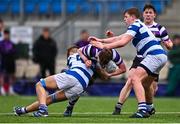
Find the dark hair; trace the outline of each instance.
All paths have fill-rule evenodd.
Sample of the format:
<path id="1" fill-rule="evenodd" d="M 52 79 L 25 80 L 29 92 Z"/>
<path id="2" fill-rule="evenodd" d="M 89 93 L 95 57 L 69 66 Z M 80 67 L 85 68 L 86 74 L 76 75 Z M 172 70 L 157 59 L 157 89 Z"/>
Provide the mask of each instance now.
<path id="1" fill-rule="evenodd" d="M 9 29 L 5 29 L 4 32 L 4 34 L 10 34 L 10 33 Z"/>
<path id="2" fill-rule="evenodd" d="M 143 9 L 144 12 L 146 9 L 151 9 L 155 12 L 153 13 L 156 13 L 156 11 L 155 7 L 151 4 L 145 4 L 145 5 Z"/>
<path id="3" fill-rule="evenodd" d="M 44 27 L 43 30 L 45 32 L 49 32 L 49 28 L 48 27 Z"/>
<path id="4" fill-rule="evenodd" d="M 108 49 L 102 49 L 102 50 L 99 54 L 99 62 L 102 68 L 104 68 L 106 64 L 108 64 L 109 61 L 112 60 L 112 51 Z"/>
<path id="5" fill-rule="evenodd" d="M 67 59 L 70 54 L 71 50 L 77 48 L 78 50 L 78 47 L 77 46 L 73 46 L 67 49 Z"/>
<path id="6" fill-rule="evenodd" d="M 127 13 L 132 16 L 133 14 L 136 18 L 140 18 L 140 13 L 138 9 L 134 7 L 129 9 L 128 9 L 124 11 L 124 15 Z"/>
<path id="7" fill-rule="evenodd" d="M 89 32 L 85 29 L 81 30 L 80 34 L 88 33 Z"/>

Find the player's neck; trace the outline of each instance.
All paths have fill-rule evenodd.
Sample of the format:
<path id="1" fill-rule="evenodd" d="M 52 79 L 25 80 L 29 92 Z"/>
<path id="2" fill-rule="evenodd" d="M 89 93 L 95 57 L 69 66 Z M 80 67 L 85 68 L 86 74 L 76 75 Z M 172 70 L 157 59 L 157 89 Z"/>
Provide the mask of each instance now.
<path id="1" fill-rule="evenodd" d="M 145 22 L 144 21 L 145 25 L 149 26 L 147 25 L 153 25 L 153 21 L 151 22 Z"/>

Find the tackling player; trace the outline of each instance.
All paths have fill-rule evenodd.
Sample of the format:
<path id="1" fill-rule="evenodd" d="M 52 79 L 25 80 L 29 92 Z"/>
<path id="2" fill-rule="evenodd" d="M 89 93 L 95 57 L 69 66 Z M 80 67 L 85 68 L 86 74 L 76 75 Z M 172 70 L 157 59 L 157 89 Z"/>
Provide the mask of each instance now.
<path id="1" fill-rule="evenodd" d="M 114 61 L 114 62 L 118 67 L 115 72 L 109 73 L 108 73 L 104 70 L 103 69 L 99 70 L 103 76 L 99 75 L 98 76 L 102 78 L 100 79 L 107 79 L 113 76 L 115 76 L 126 72 L 126 68 L 124 63 L 121 57 L 118 52 L 114 49 L 110 50 L 104 49 L 100 49 L 89 44 L 79 49 L 79 54 L 84 57 L 81 58 L 87 63 L 85 63 L 88 67 L 89 65 L 88 61 L 91 60 L 92 62 L 99 63 L 100 65 L 100 67 L 105 67 L 105 66 L 110 60 Z M 78 99 L 77 99 L 73 101 L 70 101 L 68 106 L 67 107 L 64 113 L 64 116 L 71 116 L 74 106 Z M 105 56 L 102 56 L 104 52 Z M 108 59 L 109 58 L 111 59 Z"/>
<path id="2" fill-rule="evenodd" d="M 131 86 L 126 88 L 130 90 L 132 86 L 133 87 L 138 103 L 138 111 L 131 116 L 129 117 L 136 118 L 146 118 L 150 116 L 147 109 L 146 101 L 145 96 L 145 92 L 142 83 L 142 81 L 150 77 L 152 81 L 153 80 L 155 79 L 159 72 L 165 64 L 167 61 L 167 56 L 161 45 L 158 43 L 156 38 L 147 26 L 139 20 L 140 16 L 139 10 L 136 8 L 130 8 L 124 12 L 124 20 L 128 27 L 127 32 L 119 36 L 114 37 L 105 39 L 101 39 L 94 37 L 90 37 L 89 39 L 94 46 L 101 48 L 111 49 L 125 46 L 127 44 L 132 41 L 133 44 L 137 51 L 137 54 L 142 55 L 144 59 L 141 62 L 133 71 L 131 69 L 129 72 L 128 79 L 125 86 Z M 147 88 L 151 89 L 150 88 L 151 83 L 149 83 L 147 87 Z M 125 92 L 124 91 L 124 95 L 128 94 L 127 92 L 131 91 L 129 90 Z M 107 44 L 102 44 L 105 43 Z"/>
<path id="3" fill-rule="evenodd" d="M 155 36 L 157 39 L 159 44 L 161 44 L 162 43 L 168 50 L 172 48 L 173 45 L 170 39 L 169 38 L 168 34 L 165 28 L 159 24 L 155 22 L 156 12 L 155 7 L 150 4 L 146 4 L 143 9 L 143 16 L 145 25 L 148 27 Z M 157 84 L 159 77 L 159 75 L 157 75 L 156 79 L 153 81 L 151 87 L 149 91 L 147 87 L 145 82 L 152 81 L 147 79 L 148 80 L 143 81 L 143 85 L 145 89 L 145 93 L 147 105 L 147 108 L 150 115 L 154 114 L 155 112 L 154 106 L 153 103 L 153 97 L 158 89 Z M 113 115 L 119 115 L 121 111 L 123 103 L 124 103 L 129 95 L 130 94 L 122 96 L 124 95 L 123 94 L 124 90 L 128 90 L 126 89 L 125 89 L 127 86 L 121 90 L 121 92 L 119 96 L 119 99 L 116 105 L 115 106 L 115 110 L 113 111 Z M 137 54 L 133 61 L 133 63 L 131 67 L 130 66 L 130 70 L 134 71 L 134 68 L 138 68 L 137 67 L 143 59 L 143 56 Z M 111 34 L 113 33 L 111 32 L 110 32 Z M 130 93 L 129 91 L 128 93 Z"/>

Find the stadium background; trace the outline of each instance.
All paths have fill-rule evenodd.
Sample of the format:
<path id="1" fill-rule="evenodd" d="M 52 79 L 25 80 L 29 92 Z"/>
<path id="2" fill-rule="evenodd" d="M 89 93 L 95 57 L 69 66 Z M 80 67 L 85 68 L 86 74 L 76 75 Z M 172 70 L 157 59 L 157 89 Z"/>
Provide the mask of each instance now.
<path id="1" fill-rule="evenodd" d="M 78 40 L 81 29 L 87 29 L 90 35 L 93 35 L 99 37 L 105 37 L 104 33 L 108 29 L 110 29 L 118 35 L 124 32 L 126 29 L 123 19 L 122 14 L 125 9 L 132 7 L 137 7 L 142 11 L 143 6 L 147 3 L 152 3 L 156 8 L 158 13 L 157 22 L 166 27 L 171 37 L 175 34 L 180 34 L 180 18 L 179 14 L 180 0 L 0 0 L 0 18 L 4 21 L 5 27 L 9 28 L 11 32 L 11 37 L 18 47 L 18 52 L 21 59 L 16 60 L 16 76 L 17 80 L 14 86 L 14 90 L 20 95 L 10 96 L 0 96 L 0 123 L 34 123 L 32 122 L 44 123 L 55 122 L 62 123 L 122 123 L 180 123 L 179 109 L 180 107 L 179 101 L 180 91 L 180 86 L 177 87 L 176 93 L 177 97 L 164 97 L 167 87 L 167 76 L 170 65 L 168 62 L 161 72 L 160 76 L 159 89 L 156 96 L 164 96 L 162 97 L 156 97 L 154 103 L 157 113 L 148 119 L 131 119 L 127 118 L 136 110 L 136 105 L 137 105 L 135 97 L 131 97 L 124 106 L 122 111 L 122 115 L 118 116 L 113 116 L 112 111 L 117 100 L 120 91 L 123 86 L 127 76 L 126 74 L 112 78 L 111 80 L 106 81 L 96 80 L 95 84 L 89 88 L 82 98 L 81 97 L 74 109 L 73 116 L 70 118 L 63 117 L 63 112 L 68 102 L 59 103 L 48 107 L 49 114 L 49 118 L 32 118 L 30 114 L 19 117 L 14 116 L 12 112 L 12 108 L 18 105 L 23 106 L 31 103 L 37 98 L 30 95 L 35 95 L 35 90 L 34 85 L 38 80 L 39 66 L 32 61 L 32 45 L 39 35 L 44 27 L 49 27 L 51 32 L 51 36 L 56 40 L 58 48 L 58 55 L 56 65 L 56 71 L 57 73 L 66 66 L 66 49 Z M 132 45 L 128 44 L 125 48 L 117 49 L 122 56 L 128 68 L 131 65 L 133 57 L 136 52 Z M 133 91 L 130 96 L 134 96 Z"/>
<path id="2" fill-rule="evenodd" d="M 14 88 L 17 93 L 22 94 L 31 95 L 35 93 L 34 89 L 34 85 L 38 78 L 39 69 L 38 65 L 32 62 L 32 45 L 35 40 L 41 33 L 43 27 L 49 27 L 51 32 L 51 36 L 56 40 L 58 48 L 58 55 L 56 65 L 56 72 L 58 73 L 61 69 L 65 67 L 66 63 L 66 49 L 78 40 L 81 29 L 87 29 L 90 35 L 93 35 L 99 37 L 105 37 L 104 33 L 108 29 L 110 29 L 118 35 L 122 33 L 126 30 L 125 24 L 123 22 L 122 14 L 125 9 L 132 7 L 138 7 L 142 11 L 143 7 L 146 3 L 150 3 L 154 5 L 156 9 L 158 14 L 157 21 L 158 22 L 167 28 L 170 36 L 179 33 L 180 23 L 179 25 L 180 17 L 176 15 L 178 15 L 178 8 L 180 5 L 180 0 L 0 0 L 0 16 L 4 21 L 5 27 L 9 27 L 11 30 L 11 36 L 12 40 L 17 44 L 20 42 L 24 44 L 19 48 L 21 49 L 20 54 L 29 55 L 29 59 L 22 59 L 16 60 L 16 72 L 17 82 Z M 108 81 L 104 82 L 100 80 L 96 81 L 95 85 L 88 89 L 88 95 L 110 95 L 117 96 L 119 92 L 119 89 L 123 86 L 124 80 L 127 76 L 127 74 L 115 77 Z M 128 68 L 131 65 L 133 57 L 136 53 L 134 48 L 129 43 L 125 48 L 117 49 L 122 56 Z M 157 95 L 164 95 L 165 93 L 167 81 L 166 81 L 168 72 L 169 62 L 161 72 L 160 77 L 160 87 Z M 180 95 L 179 91 L 177 87 L 177 95 Z"/>

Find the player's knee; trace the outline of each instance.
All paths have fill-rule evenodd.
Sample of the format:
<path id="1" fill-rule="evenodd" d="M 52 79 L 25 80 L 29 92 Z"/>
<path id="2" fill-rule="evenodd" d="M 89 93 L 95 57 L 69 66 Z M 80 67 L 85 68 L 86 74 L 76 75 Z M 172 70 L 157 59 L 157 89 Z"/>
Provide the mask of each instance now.
<path id="1" fill-rule="evenodd" d="M 139 80 L 138 76 L 137 76 L 134 74 L 133 74 L 129 76 L 129 79 L 132 85 L 133 85 L 137 82 L 139 82 Z"/>
<path id="2" fill-rule="evenodd" d="M 36 88 L 37 88 L 41 87 L 46 88 L 46 84 L 44 79 L 39 79 L 41 80 L 37 83 L 36 84 Z"/>

